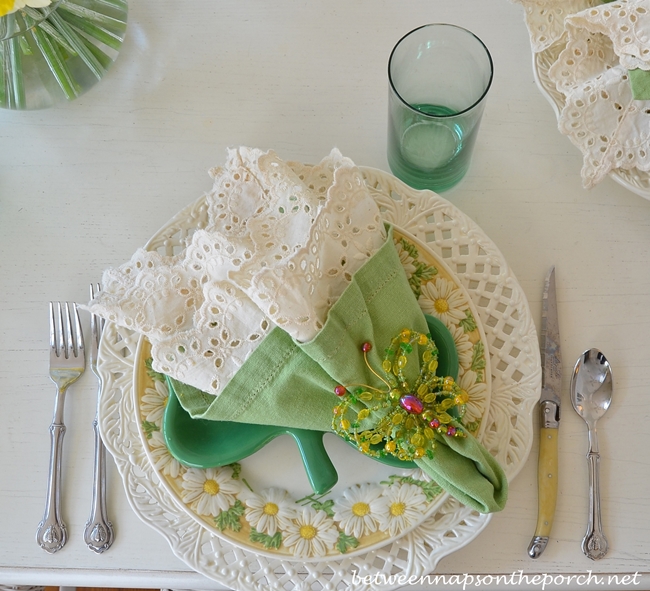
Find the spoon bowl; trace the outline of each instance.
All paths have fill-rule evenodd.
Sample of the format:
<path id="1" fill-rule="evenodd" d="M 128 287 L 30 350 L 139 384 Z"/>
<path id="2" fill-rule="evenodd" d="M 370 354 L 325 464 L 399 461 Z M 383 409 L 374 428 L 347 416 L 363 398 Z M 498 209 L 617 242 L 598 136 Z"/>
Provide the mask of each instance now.
<path id="1" fill-rule="evenodd" d="M 582 549 L 586 556 L 593 560 L 601 559 L 608 552 L 608 543 L 602 531 L 600 504 L 599 479 L 599 466 L 600 458 L 596 427 L 596 423 L 605 413 L 611 404 L 613 389 L 611 366 L 602 352 L 594 348 L 584 352 L 578 360 L 573 371 L 570 388 L 572 405 L 577 414 L 585 421 L 588 427 L 589 449 L 587 456 L 589 471 L 590 503 L 588 528 L 582 543 Z"/>
<path id="2" fill-rule="evenodd" d="M 571 401 L 574 409 L 586 422 L 595 424 L 605 413 L 611 404 L 613 390 L 612 381 L 612 373 L 610 365 L 604 354 L 597 349 L 590 349 L 583 354 L 576 363 L 571 384 Z"/>

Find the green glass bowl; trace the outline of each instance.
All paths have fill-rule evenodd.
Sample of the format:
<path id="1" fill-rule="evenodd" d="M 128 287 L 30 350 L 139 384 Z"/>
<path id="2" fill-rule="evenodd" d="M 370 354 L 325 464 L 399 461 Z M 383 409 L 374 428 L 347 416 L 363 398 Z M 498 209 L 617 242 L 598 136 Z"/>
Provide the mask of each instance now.
<path id="1" fill-rule="evenodd" d="M 163 419 L 163 435 L 168 448 L 173 457 L 185 465 L 203 469 L 231 464 L 255 453 L 279 435 L 290 434 L 298 446 L 307 476 L 315 493 L 324 495 L 338 482 L 338 475 L 323 445 L 324 432 L 286 427 L 200 419 L 193 419 L 179 403 L 172 382 L 168 378 L 169 396 Z M 430 333 L 439 350 L 438 365 L 440 375 L 458 378 L 458 355 L 452 335 L 443 323 L 435 317 L 425 315 Z M 372 459 L 397 468 L 408 469 L 417 467 L 414 462 L 402 461 L 391 455 Z"/>

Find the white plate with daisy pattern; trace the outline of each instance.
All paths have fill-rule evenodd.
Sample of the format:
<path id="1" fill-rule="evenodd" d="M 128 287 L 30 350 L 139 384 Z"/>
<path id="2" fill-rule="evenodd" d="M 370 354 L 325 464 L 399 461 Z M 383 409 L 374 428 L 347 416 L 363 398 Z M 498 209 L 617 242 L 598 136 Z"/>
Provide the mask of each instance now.
<path id="1" fill-rule="evenodd" d="M 441 557 L 471 541 L 485 526 L 491 516 L 477 514 L 447 496 L 420 471 L 400 471 L 380 464 L 353 451 L 334 435 L 326 435 L 326 447 L 339 472 L 340 482 L 327 496 L 312 495 L 296 450 L 289 438 L 279 438 L 239 464 L 208 470 L 182 467 L 167 451 L 160 430 L 167 389 L 146 366 L 146 349 L 137 346 L 137 335 L 109 325 L 100 349 L 100 367 L 106 386 L 100 404 L 100 426 L 104 440 L 115 457 L 134 511 L 147 523 L 166 536 L 174 552 L 195 570 L 236 589 L 266 589 L 289 576 L 304 587 L 305 580 L 346 580 L 355 564 L 369 572 L 388 563 L 400 573 L 430 572 Z M 386 219 L 399 229 L 396 242 L 403 265 L 424 311 L 437 316 L 449 327 L 458 347 L 460 362 L 459 384 L 471 396 L 464 423 L 502 464 L 510 480 L 517 474 L 532 445 L 532 409 L 539 396 L 541 377 L 537 336 L 524 295 L 497 249 L 475 224 L 447 201 L 430 192 L 414 191 L 386 173 L 370 169 L 361 170 Z M 188 234 L 200 226 L 204 209 L 200 200 L 177 215 L 147 244 L 149 249 L 164 249 L 167 255 L 182 247 Z M 265 571 L 257 578 L 246 575 L 249 560 Z M 295 163 L 298 174 L 308 167 Z"/>
<path id="2" fill-rule="evenodd" d="M 418 526 L 446 500 L 447 494 L 420 469 L 399 469 L 382 465 L 352 449 L 334 434 L 326 434 L 324 444 L 339 474 L 339 481 L 330 492 L 318 496 L 311 492 L 297 449 L 291 437 L 284 436 L 239 463 L 220 468 L 202 469 L 183 466 L 167 450 L 162 433 L 162 417 L 169 394 L 164 376 L 150 369 L 150 346 L 144 337 L 136 353 L 133 394 L 137 420 L 145 450 L 163 485 L 181 508 L 205 527 L 234 544 L 257 552 L 307 560 L 317 560 L 343 554 L 360 554 L 381 546 Z M 424 312 L 436 316 L 451 331 L 459 357 L 459 385 L 469 398 L 462 421 L 466 429 L 480 438 L 483 421 L 489 407 L 490 369 L 485 335 L 476 320 L 476 312 L 467 292 L 455 279 L 444 263 L 415 238 L 395 227 L 394 241 L 411 287 Z"/>

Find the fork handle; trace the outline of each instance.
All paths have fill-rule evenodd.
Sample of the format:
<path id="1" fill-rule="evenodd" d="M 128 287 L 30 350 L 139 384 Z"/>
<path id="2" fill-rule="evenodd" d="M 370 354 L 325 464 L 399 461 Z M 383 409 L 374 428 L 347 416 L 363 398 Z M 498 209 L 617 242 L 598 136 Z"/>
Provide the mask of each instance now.
<path id="1" fill-rule="evenodd" d="M 97 416 L 93 422 L 93 426 L 95 446 L 95 452 L 93 472 L 93 489 L 91 513 L 85 527 L 84 540 L 88 547 L 96 553 L 100 554 L 109 549 L 114 539 L 114 532 L 112 524 L 107 516 L 106 503 L 106 451 L 100 435 Z"/>
<path id="2" fill-rule="evenodd" d="M 66 527 L 60 516 L 60 498 L 61 464 L 63 441 L 66 429 L 63 419 L 63 409 L 65 389 L 57 389 L 54 417 L 50 427 L 51 445 L 45 510 L 43 518 L 38 527 L 36 539 L 41 548 L 52 554 L 60 550 L 65 544 L 67 540 L 67 534 Z"/>

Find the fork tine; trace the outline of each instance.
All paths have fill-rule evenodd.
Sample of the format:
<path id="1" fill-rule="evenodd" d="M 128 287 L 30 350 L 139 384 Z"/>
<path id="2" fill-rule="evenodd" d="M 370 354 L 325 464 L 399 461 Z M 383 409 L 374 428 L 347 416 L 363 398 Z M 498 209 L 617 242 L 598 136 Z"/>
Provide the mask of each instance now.
<path id="1" fill-rule="evenodd" d="M 91 299 L 94 299 L 100 294 L 101 290 L 101 286 L 100 282 L 95 284 L 90 284 L 90 289 Z"/>
<path id="2" fill-rule="evenodd" d="M 75 337 L 74 341 L 76 345 L 74 351 L 75 357 L 79 356 L 84 354 L 84 342 L 80 319 L 78 309 L 78 305 L 75 303 L 73 303 L 73 308 L 75 320 Z"/>
<path id="3" fill-rule="evenodd" d="M 65 356 L 67 360 L 72 356 L 77 356 L 76 346 L 72 329 L 72 322 L 70 306 L 68 302 L 65 302 L 64 309 L 65 307 L 65 327 L 63 331 L 64 336 L 65 340 Z"/>
<path id="4" fill-rule="evenodd" d="M 67 351 L 65 347 L 64 334 L 64 329 L 63 310 L 61 302 L 57 302 L 58 322 L 55 322 L 56 326 L 56 351 L 57 357 L 63 353 L 67 359 Z"/>
<path id="5" fill-rule="evenodd" d="M 91 334 L 93 347 L 91 347 L 91 355 L 93 352 L 93 348 L 96 342 L 98 337 L 97 330 L 97 322 L 96 315 L 91 312 L 90 316 L 91 330 Z M 89 287 L 90 297 L 90 301 L 94 300 L 95 296 L 94 284 L 92 282 Z"/>
<path id="6" fill-rule="evenodd" d="M 101 336 L 102 333 L 105 325 L 106 320 L 104 317 L 95 315 L 98 320 L 99 324 L 99 335 Z M 99 295 L 102 290 L 101 284 L 97 282 L 96 287 L 96 296 Z"/>
<path id="7" fill-rule="evenodd" d="M 91 349 L 91 355 L 95 354 L 99 344 L 104 323 L 102 318 L 91 312 L 91 331 L 93 342 L 93 346 Z M 90 297 L 93 301 L 102 289 L 99 283 L 95 284 L 90 283 Z"/>
<path id="8" fill-rule="evenodd" d="M 50 319 L 49 317 L 50 335 L 50 346 L 51 352 L 57 353 L 56 346 L 56 340 L 55 329 L 56 323 L 55 321 L 54 302 L 50 302 L 49 305 Z"/>

